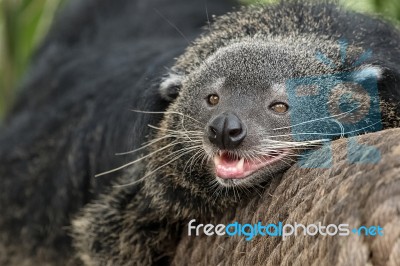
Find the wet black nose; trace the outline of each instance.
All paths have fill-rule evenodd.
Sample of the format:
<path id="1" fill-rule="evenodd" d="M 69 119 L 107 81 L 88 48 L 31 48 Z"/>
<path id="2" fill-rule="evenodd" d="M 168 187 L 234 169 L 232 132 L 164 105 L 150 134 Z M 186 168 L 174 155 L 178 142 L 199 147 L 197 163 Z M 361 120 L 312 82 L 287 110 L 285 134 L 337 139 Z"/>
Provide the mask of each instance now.
<path id="1" fill-rule="evenodd" d="M 219 115 L 210 122 L 208 127 L 208 137 L 210 141 L 221 149 L 232 149 L 238 147 L 245 138 L 247 134 L 245 127 L 238 117 L 234 113 L 226 112 Z"/>

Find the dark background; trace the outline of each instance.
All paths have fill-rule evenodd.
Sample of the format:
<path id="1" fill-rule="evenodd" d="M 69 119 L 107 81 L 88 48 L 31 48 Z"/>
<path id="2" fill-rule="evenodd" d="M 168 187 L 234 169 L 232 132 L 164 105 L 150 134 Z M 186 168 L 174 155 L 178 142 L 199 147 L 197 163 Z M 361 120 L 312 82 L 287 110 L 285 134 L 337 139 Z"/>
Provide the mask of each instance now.
<path id="1" fill-rule="evenodd" d="M 0 123 L 14 101 L 17 92 L 23 76 L 28 66 L 31 55 L 46 33 L 58 9 L 62 7 L 63 3 L 69 0 L 0 0 Z M 400 0 L 339 0 L 344 7 L 351 9 L 364 12 L 373 12 L 393 21 L 400 20 Z M 251 4 L 275 2 L 277 0 L 240 0 L 245 4 Z"/>

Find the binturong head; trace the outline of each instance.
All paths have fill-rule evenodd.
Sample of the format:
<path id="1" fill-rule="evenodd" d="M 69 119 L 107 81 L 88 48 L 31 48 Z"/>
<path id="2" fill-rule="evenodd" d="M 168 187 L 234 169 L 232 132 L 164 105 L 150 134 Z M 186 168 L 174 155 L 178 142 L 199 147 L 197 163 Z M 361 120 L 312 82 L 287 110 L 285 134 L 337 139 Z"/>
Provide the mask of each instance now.
<path id="1" fill-rule="evenodd" d="M 356 90 L 354 86 L 380 78 L 381 72 L 380 67 L 365 64 L 351 68 L 333 69 L 316 58 L 315 54 L 320 50 L 332 56 L 340 47 L 337 43 L 327 41 L 318 45 L 313 44 L 309 36 L 307 46 L 301 41 L 294 42 L 290 39 L 275 38 L 267 39 L 245 39 L 220 48 L 202 62 L 197 69 L 181 76 L 179 94 L 169 109 L 170 115 L 166 117 L 164 126 L 181 134 L 185 141 L 181 143 L 181 150 L 188 150 L 193 146 L 199 146 L 182 157 L 190 170 L 202 165 L 201 172 L 210 176 L 223 186 L 254 186 L 267 181 L 292 165 L 303 150 L 316 148 L 327 141 L 348 134 L 340 129 L 349 117 L 353 117 L 359 112 L 364 113 L 359 115 L 365 118 L 369 110 L 363 109 L 371 100 L 379 102 L 379 97 L 366 97 L 364 89 Z M 359 107 L 349 112 L 335 107 L 339 97 L 349 91 Z M 363 51 L 354 47 L 348 47 L 348 60 L 356 59 Z M 348 126 L 347 131 L 353 130 L 355 125 L 353 120 Z M 161 86 L 164 93 L 169 88 Z M 380 120 L 379 112 L 374 116 Z M 169 83 L 167 78 L 163 85 Z M 189 153 L 195 157 L 190 158 Z"/>
<path id="2" fill-rule="evenodd" d="M 386 126 L 385 121 L 388 113 L 397 113 L 396 109 L 382 109 L 383 100 L 398 97 L 393 93 L 388 93 L 389 87 L 395 91 L 398 85 L 394 82 L 399 75 L 397 69 L 383 60 L 381 51 L 376 53 L 360 40 L 369 36 L 367 32 L 348 40 L 336 33 L 345 30 L 339 28 L 334 33 L 332 28 L 349 24 L 340 24 L 332 15 L 342 12 L 332 6 L 330 11 L 309 5 L 300 7 L 283 5 L 271 8 L 251 8 L 227 15 L 217 20 L 208 33 L 202 36 L 181 56 L 161 84 L 160 93 L 171 103 L 163 119 L 157 137 L 162 139 L 154 148 L 168 150 L 168 159 L 155 158 L 150 165 L 153 172 L 158 167 L 164 167 L 174 182 L 194 191 L 207 193 L 214 188 L 221 187 L 225 189 L 241 187 L 257 187 L 278 175 L 295 163 L 305 150 L 315 149 L 331 140 L 379 130 Z M 319 13 L 320 19 L 316 20 L 314 12 Z M 382 28 L 387 24 L 379 24 Z"/>

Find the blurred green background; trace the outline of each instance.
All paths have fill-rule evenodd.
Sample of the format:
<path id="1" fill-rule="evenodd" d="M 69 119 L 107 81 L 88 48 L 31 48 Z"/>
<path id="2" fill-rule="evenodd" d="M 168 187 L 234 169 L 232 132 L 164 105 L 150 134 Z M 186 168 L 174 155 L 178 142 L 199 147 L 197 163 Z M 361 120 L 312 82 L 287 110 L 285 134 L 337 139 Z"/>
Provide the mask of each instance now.
<path id="1" fill-rule="evenodd" d="M 27 66 L 32 53 L 47 32 L 57 10 L 65 0 L 0 0 L 0 122 L 11 106 L 15 98 L 16 92 Z M 385 17 L 395 20 L 400 20 L 400 0 L 341 0 L 342 5 L 347 8 L 365 12 L 373 12 L 381 14 Z M 277 0 L 241 0 L 246 4 L 263 2 L 268 3 L 274 2 Z"/>
<path id="2" fill-rule="evenodd" d="M 28 63 L 32 53 L 40 42 L 48 30 L 56 11 L 61 5 L 62 0 L 0 0 L 0 121 L 11 106 L 15 98 L 17 89 Z"/>

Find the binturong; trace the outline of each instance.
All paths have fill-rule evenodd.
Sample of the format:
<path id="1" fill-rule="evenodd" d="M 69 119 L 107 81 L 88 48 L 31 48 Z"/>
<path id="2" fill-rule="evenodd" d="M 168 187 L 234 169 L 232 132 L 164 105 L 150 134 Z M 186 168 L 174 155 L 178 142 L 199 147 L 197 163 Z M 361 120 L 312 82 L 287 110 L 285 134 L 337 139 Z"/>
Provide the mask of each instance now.
<path id="1" fill-rule="evenodd" d="M 277 178 L 296 161 L 305 150 L 315 149 L 333 139 L 367 133 L 399 125 L 400 33 L 394 26 L 375 17 L 349 11 L 330 3 L 311 3 L 284 2 L 273 5 L 244 7 L 237 11 L 215 18 L 213 23 L 204 29 L 204 33 L 180 56 L 160 84 L 160 93 L 170 103 L 160 124 L 153 127 L 154 133 L 144 148 L 146 152 L 144 157 L 128 165 L 113 190 L 85 207 L 74 223 L 75 246 L 81 259 L 88 265 L 145 265 L 168 262 L 173 255 L 180 235 L 188 221 L 195 219 L 200 222 L 206 221 L 232 210 L 259 194 L 272 178 Z"/>

